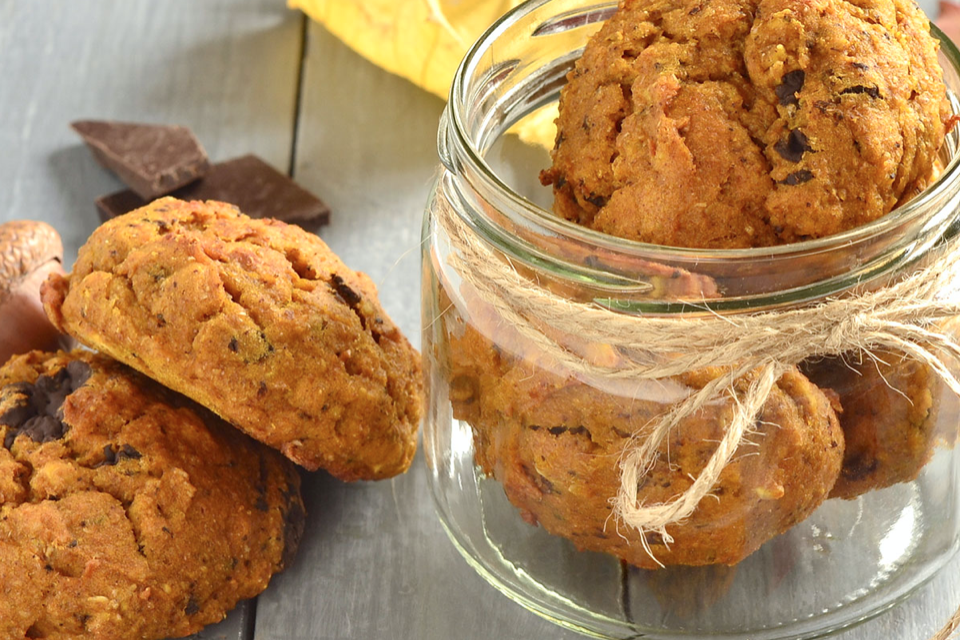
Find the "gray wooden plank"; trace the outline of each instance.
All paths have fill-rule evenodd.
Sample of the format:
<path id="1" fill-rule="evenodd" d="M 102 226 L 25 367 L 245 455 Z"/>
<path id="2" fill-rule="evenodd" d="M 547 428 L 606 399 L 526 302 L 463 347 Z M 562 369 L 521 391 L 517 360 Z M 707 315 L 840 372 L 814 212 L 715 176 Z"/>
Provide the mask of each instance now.
<path id="1" fill-rule="evenodd" d="M 116 119 L 183 124 L 192 128 L 215 161 L 253 152 L 285 171 L 289 162 L 299 64 L 302 17 L 276 0 L 124 0 L 30 1 L 0 0 L 0 144 L 0 221 L 22 218 L 41 218 L 55 225 L 64 237 L 68 264 L 72 263 L 76 250 L 98 223 L 93 199 L 123 187 L 112 175 L 95 165 L 67 123 L 80 118 Z"/>
<path id="2" fill-rule="evenodd" d="M 99 223 L 93 199 L 123 187 L 111 174 L 97 166 L 68 125 L 71 120 L 89 118 L 174 123 L 191 126 L 214 160 L 255 152 L 285 172 L 288 166 L 293 136 L 303 18 L 276 0 L 127 0 L 123 2 L 38 0 L 30 2 L 0 0 L 0 144 L 0 222 L 22 218 L 47 220 L 64 236 L 66 266 L 72 264 L 79 246 Z M 251 636 L 254 608 L 245 602 L 222 623 L 206 628 L 196 639 L 244 640 Z"/>

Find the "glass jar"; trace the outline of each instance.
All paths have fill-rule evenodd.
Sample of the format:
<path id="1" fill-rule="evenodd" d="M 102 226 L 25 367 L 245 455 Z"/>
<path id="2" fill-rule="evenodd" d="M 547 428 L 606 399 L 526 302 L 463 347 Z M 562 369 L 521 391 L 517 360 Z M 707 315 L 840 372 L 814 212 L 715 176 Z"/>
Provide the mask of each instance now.
<path id="1" fill-rule="evenodd" d="M 428 204 L 423 226 L 423 340 L 429 395 L 424 442 L 432 492 L 442 524 L 466 560 L 503 594 L 557 623 L 599 637 L 792 639 L 818 637 L 872 617 L 905 597 L 947 563 L 960 542 L 958 400 L 931 365 L 887 348 L 870 356 L 855 349 L 776 370 L 776 380 L 738 446 L 693 512 L 663 528 L 636 529 L 618 518 L 613 499 L 627 486 L 625 457 L 669 411 L 728 370 L 704 369 L 652 378 L 635 375 L 633 348 L 595 337 L 611 329 L 605 322 L 666 319 L 679 335 L 702 320 L 737 323 L 766 314 L 815 309 L 822 303 L 886 291 L 957 250 L 960 202 L 957 132 L 949 133 L 942 155 L 944 170 L 936 184 L 889 216 L 838 236 L 771 248 L 739 250 L 681 249 L 631 242 L 581 228 L 549 213 L 551 194 L 536 178 L 550 163 L 547 152 L 506 135 L 507 129 L 553 103 L 586 41 L 615 8 L 616 2 L 533 0 L 503 17 L 471 48 L 457 74 L 438 138 L 442 167 Z M 759 374 L 752 370 L 670 430 L 635 479 L 636 503 L 662 504 L 690 488 L 717 450 L 737 411 Z M 940 57 L 951 94 L 960 87 L 960 52 L 943 36 Z M 652 363 L 669 373 L 674 358 L 660 354 Z M 953 336 L 953 319 L 940 320 L 936 330 Z M 933 349 L 953 372 L 955 363 Z"/>

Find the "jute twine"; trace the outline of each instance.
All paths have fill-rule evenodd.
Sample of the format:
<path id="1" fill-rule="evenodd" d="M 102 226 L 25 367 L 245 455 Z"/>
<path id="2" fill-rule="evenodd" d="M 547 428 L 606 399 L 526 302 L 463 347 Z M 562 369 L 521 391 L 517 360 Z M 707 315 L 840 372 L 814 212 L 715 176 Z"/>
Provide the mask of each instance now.
<path id="1" fill-rule="evenodd" d="M 898 351 L 932 368 L 954 392 L 960 394 L 960 382 L 942 359 L 960 357 L 960 345 L 939 330 L 940 321 L 960 316 L 960 246 L 943 251 L 933 262 L 890 285 L 862 293 L 827 299 L 817 304 L 789 310 L 727 316 L 706 314 L 699 318 L 654 317 L 623 314 L 594 303 L 577 302 L 556 294 L 519 274 L 507 258 L 493 251 L 441 197 L 435 214 L 450 243 L 449 263 L 477 295 L 538 350 L 573 373 L 601 379 L 651 380 L 665 378 L 707 367 L 719 367 L 727 371 L 685 399 L 631 441 L 619 458 L 621 486 L 611 501 L 616 519 L 642 532 L 658 532 L 668 544 L 673 541 L 665 526 L 684 521 L 711 490 L 749 432 L 774 385 L 787 369 L 806 359 L 858 351 L 870 357 L 881 351 Z M 734 400 L 733 416 L 715 452 L 691 486 L 683 493 L 664 503 L 645 503 L 637 498 L 638 480 L 653 468 L 661 445 L 681 420 L 724 396 Z M 615 348 L 619 357 L 615 365 L 592 362 L 564 347 L 554 336 L 566 335 Z M 960 610 L 934 640 L 946 640 L 960 623 Z M 750 373 L 748 389 L 737 394 L 733 383 Z"/>
<path id="2" fill-rule="evenodd" d="M 960 607 L 951 618 L 938 633 L 933 636 L 930 640 L 951 640 L 956 637 L 956 632 L 960 626 Z"/>

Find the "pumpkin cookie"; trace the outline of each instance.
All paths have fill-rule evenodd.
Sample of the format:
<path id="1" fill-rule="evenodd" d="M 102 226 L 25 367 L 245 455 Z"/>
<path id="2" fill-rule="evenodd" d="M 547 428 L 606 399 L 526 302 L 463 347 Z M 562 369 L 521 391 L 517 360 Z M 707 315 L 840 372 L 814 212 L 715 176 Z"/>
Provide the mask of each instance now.
<path id="1" fill-rule="evenodd" d="M 380 307 L 373 283 L 363 274 L 350 271 L 317 236 L 276 220 L 252 220 L 227 203 L 161 199 L 102 225 L 81 249 L 72 275 L 48 279 L 43 291 L 44 305 L 54 324 L 83 343 L 104 352 L 202 404 L 253 437 L 283 452 L 287 457 L 310 470 L 322 467 L 344 480 L 385 478 L 407 470 L 414 454 L 421 407 L 422 384 L 419 356 Z"/>
<path id="2" fill-rule="evenodd" d="M 553 184 L 557 214 L 611 235 L 663 245 L 717 248 L 769 246 L 831 235 L 876 220 L 929 184 L 949 116 L 944 83 L 928 21 L 913 0 L 865 0 L 853 3 L 836 0 L 666 0 L 622 0 L 619 9 L 589 42 L 562 90 L 553 167 L 541 174 L 543 184 Z"/>
<path id="3" fill-rule="evenodd" d="M 251 598 L 265 589 L 271 576 L 290 561 L 301 536 L 304 516 L 296 468 L 275 452 L 251 440 L 200 407 L 109 358 L 83 351 L 52 353 L 33 352 L 12 358 L 0 371 L 0 585 L 0 638 L 145 640 L 184 636 L 220 619 L 242 599 Z"/>
<path id="4" fill-rule="evenodd" d="M 441 319 L 450 339 L 446 359 L 453 416 L 472 426 L 476 460 L 483 471 L 500 482 L 507 497 L 527 521 L 572 541 L 580 549 L 610 553 L 633 565 L 652 570 L 662 565 L 734 565 L 812 513 L 827 497 L 839 475 L 843 454 L 843 436 L 829 398 L 794 369 L 786 372 L 774 387 L 740 453 L 723 469 L 710 497 L 703 499 L 689 518 L 665 527 L 672 541 L 654 532 L 643 533 L 615 522 L 611 500 L 621 488 L 620 460 L 625 450 L 677 401 L 709 383 L 720 371 L 705 369 L 660 381 L 591 382 L 553 362 L 507 323 L 498 322 L 496 312 L 476 304 L 468 324 L 450 306 Z M 638 481 L 638 501 L 645 504 L 665 502 L 686 491 L 710 460 L 734 412 L 734 402 L 725 398 L 682 420 L 659 450 L 657 461 Z M 602 345 L 566 345 L 587 357 L 602 351 Z M 609 349 L 607 365 L 615 366 L 616 353 Z M 736 388 L 741 393 L 748 381 L 740 380 Z"/>

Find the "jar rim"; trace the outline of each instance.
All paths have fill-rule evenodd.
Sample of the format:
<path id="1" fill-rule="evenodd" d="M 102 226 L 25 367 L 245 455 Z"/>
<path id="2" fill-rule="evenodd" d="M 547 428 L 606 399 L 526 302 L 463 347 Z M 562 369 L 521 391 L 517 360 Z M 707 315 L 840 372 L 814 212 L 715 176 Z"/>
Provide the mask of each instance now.
<path id="1" fill-rule="evenodd" d="M 931 213 L 931 204 L 944 199 L 946 190 L 960 188 L 960 142 L 953 142 L 949 160 L 939 177 L 919 194 L 903 205 L 868 223 L 833 235 L 773 246 L 729 249 L 679 247 L 642 242 L 611 235 L 571 222 L 536 204 L 516 191 L 497 174 L 486 160 L 478 142 L 465 125 L 472 119 L 470 97 L 473 93 L 470 75 L 474 72 L 480 60 L 511 24 L 556 0 L 533 0 L 521 4 L 500 17 L 470 48 L 457 69 L 440 129 L 441 156 L 449 155 L 451 145 L 458 156 L 455 163 L 444 162 L 449 166 L 465 167 L 463 174 L 477 193 L 506 204 L 501 213 L 526 226 L 533 225 L 554 236 L 567 238 L 580 244 L 624 254 L 641 255 L 648 259 L 676 260 L 681 262 L 748 261 L 758 258 L 790 257 L 815 254 L 865 241 L 910 223 L 916 223 Z M 940 51 L 951 67 L 944 67 L 944 74 L 953 72 L 960 88 L 960 49 L 931 21 L 931 32 L 940 44 Z M 606 19 L 616 8 L 617 0 L 603 0 L 581 8 L 579 25 Z M 954 112 L 960 114 L 960 100 L 948 90 Z M 960 138 L 960 125 L 947 137 Z M 534 109 L 528 108 L 508 126 Z M 541 98 L 540 104 L 550 101 Z"/>

